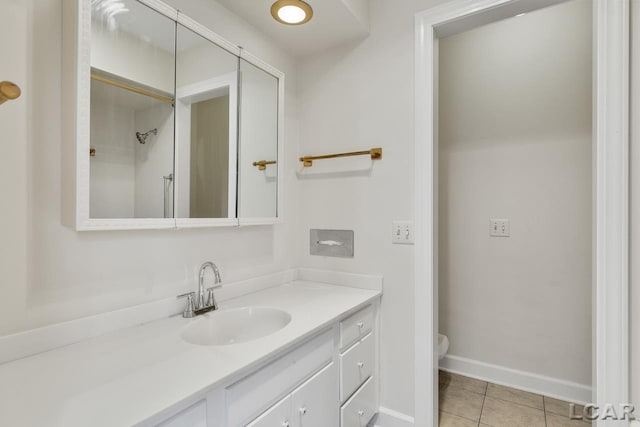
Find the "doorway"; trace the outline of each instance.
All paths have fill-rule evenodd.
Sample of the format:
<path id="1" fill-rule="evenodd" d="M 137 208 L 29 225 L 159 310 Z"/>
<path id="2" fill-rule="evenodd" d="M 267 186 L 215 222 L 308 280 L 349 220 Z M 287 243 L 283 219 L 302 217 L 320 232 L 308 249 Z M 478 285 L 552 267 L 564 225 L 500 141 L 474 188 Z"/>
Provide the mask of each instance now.
<path id="1" fill-rule="evenodd" d="M 628 399 L 628 310 L 627 304 L 628 277 L 628 194 L 628 62 L 629 18 L 628 1 L 612 2 L 605 0 L 594 0 L 593 137 L 593 267 L 593 327 L 592 331 L 593 353 L 593 403 L 625 403 Z M 439 39 L 512 16 L 542 8 L 563 1 L 495 0 L 481 0 L 476 2 L 454 1 L 418 14 L 416 18 L 416 142 L 416 169 L 415 332 L 415 426 L 436 426 L 438 421 L 438 355 L 437 351 L 438 309 L 438 77 Z M 598 421 L 598 425 L 605 426 L 605 421 Z"/>

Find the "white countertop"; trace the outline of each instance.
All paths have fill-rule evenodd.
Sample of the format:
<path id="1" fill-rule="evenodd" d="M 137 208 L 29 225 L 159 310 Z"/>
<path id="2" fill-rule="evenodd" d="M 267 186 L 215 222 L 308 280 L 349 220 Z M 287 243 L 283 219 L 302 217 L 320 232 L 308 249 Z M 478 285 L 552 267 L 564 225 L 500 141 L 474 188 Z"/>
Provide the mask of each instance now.
<path id="1" fill-rule="evenodd" d="M 308 282 L 297 281 L 223 302 L 220 309 L 248 306 L 276 307 L 289 312 L 293 319 L 284 329 L 257 340 L 225 346 L 200 346 L 187 343 L 180 338 L 180 332 L 191 320 L 177 316 L 110 333 L 72 345 L 0 365 L 0 425 L 19 427 L 33 426 L 96 427 L 111 427 L 135 425 L 204 390 L 221 386 L 250 372 L 275 355 L 294 346 L 344 315 L 366 305 L 382 293 L 376 291 Z"/>

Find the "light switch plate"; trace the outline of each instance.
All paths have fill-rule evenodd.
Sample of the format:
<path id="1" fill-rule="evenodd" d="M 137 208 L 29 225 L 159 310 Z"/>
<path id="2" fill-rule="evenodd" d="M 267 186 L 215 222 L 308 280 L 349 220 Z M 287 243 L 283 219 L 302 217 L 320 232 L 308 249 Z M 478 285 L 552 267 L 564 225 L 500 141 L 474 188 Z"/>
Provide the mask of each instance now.
<path id="1" fill-rule="evenodd" d="M 414 225 L 413 221 L 392 221 L 392 244 L 407 244 L 414 245 Z"/>
<path id="2" fill-rule="evenodd" d="M 510 223 L 508 219 L 490 219 L 490 237 L 510 237 Z"/>

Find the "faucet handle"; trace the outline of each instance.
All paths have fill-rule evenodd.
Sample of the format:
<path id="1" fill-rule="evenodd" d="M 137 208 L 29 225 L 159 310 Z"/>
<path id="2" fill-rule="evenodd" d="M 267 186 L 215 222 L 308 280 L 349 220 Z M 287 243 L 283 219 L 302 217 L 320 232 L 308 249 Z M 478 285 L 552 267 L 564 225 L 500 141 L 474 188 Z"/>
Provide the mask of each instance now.
<path id="1" fill-rule="evenodd" d="M 178 299 L 183 298 L 187 298 L 187 302 L 185 308 L 183 312 L 183 317 L 186 318 L 191 318 L 195 317 L 195 313 L 194 300 L 195 292 L 191 292 L 183 294 L 177 296 Z"/>

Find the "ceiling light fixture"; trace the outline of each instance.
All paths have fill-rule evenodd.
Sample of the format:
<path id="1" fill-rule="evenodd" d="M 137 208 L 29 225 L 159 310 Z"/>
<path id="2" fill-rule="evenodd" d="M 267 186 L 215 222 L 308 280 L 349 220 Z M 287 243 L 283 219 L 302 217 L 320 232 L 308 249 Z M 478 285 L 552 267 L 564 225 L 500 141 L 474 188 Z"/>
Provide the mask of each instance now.
<path id="1" fill-rule="evenodd" d="M 311 6 L 302 0 L 277 0 L 271 7 L 271 13 L 274 19 L 282 24 L 291 25 L 301 25 L 311 20 L 313 13 Z"/>

